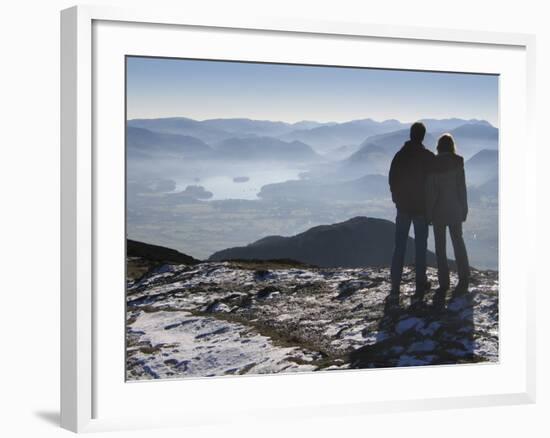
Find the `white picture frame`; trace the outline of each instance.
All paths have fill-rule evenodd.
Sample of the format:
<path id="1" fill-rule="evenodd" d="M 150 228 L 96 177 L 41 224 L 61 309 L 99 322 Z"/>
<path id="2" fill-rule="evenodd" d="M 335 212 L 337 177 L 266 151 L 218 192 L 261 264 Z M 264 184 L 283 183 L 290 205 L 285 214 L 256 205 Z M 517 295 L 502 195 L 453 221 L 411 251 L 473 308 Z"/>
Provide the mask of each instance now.
<path id="1" fill-rule="evenodd" d="M 139 27 L 148 27 L 151 35 L 185 29 L 206 35 L 210 32 L 234 31 L 252 41 L 265 33 L 274 38 L 337 38 L 360 42 L 365 40 L 418 47 L 454 45 L 465 53 L 480 48 L 501 53 L 503 61 L 491 68 L 486 60 L 479 60 L 491 73 L 499 73 L 499 65 L 509 65 L 518 81 L 514 84 L 511 76 L 501 101 L 503 138 L 507 141 L 522 139 L 520 152 L 509 148 L 501 165 L 501 200 L 508 200 L 500 210 L 508 215 L 499 237 L 507 250 L 501 270 L 514 263 L 520 251 L 533 248 L 536 240 L 535 215 L 517 207 L 514 214 L 505 209 L 518 200 L 535 209 L 535 146 L 533 130 L 535 39 L 532 35 L 377 25 L 362 23 L 317 22 L 304 19 L 249 18 L 228 22 L 223 17 L 191 15 L 186 11 L 134 10 L 89 6 L 77 6 L 61 12 L 61 366 L 61 427 L 77 432 L 199 424 L 212 417 L 200 400 L 193 406 L 194 411 L 178 406 L 168 412 L 162 404 L 147 407 L 148 415 L 123 409 L 120 397 L 152 399 L 186 385 L 186 391 L 218 391 L 223 401 L 225 393 L 255 394 L 253 387 L 264 386 L 263 391 L 302 386 L 312 392 L 287 407 L 275 391 L 270 410 L 262 410 L 260 400 L 248 405 L 243 396 L 234 410 L 225 411 L 216 405 L 218 421 L 252 416 L 305 418 L 314 415 L 364 414 L 371 412 L 395 412 L 408 410 L 532 403 L 535 399 L 535 322 L 534 299 L 536 289 L 527 256 L 514 272 L 503 275 L 501 287 L 516 290 L 518 295 L 508 294 L 501 305 L 502 335 L 507 333 L 506 324 L 517 324 L 517 332 L 503 348 L 504 359 L 492 369 L 482 365 L 461 368 L 455 375 L 485 381 L 490 374 L 501 376 L 477 392 L 465 388 L 451 392 L 431 390 L 430 395 L 422 395 L 418 388 L 407 391 L 394 390 L 386 397 L 375 390 L 369 396 L 357 395 L 347 401 L 344 389 L 340 394 L 335 389 L 373 380 L 373 371 L 331 373 L 321 381 L 317 375 L 247 377 L 168 382 L 126 383 L 117 357 L 110 364 L 104 332 L 110 318 L 125 318 L 117 314 L 119 306 L 105 312 L 106 299 L 98 300 L 98 290 L 123 291 L 118 301 L 123 302 L 124 283 L 101 269 L 107 253 L 120 254 L 120 246 L 107 249 L 101 237 L 105 233 L 104 208 L 97 208 L 103 202 L 107 174 L 120 182 L 125 169 L 116 158 L 106 169 L 104 154 L 97 155 L 97 145 L 111 139 L 114 148 L 125 148 L 117 136 L 101 125 L 102 92 L 98 93 L 98 83 L 105 80 L 105 72 L 94 63 L 103 56 L 117 56 L 125 52 L 124 31 L 139 35 Z M 450 376 L 449 368 L 422 367 L 405 370 L 376 370 L 381 379 L 421 382 Z M 421 60 L 415 67 L 422 69 L 453 69 L 453 64 L 440 68 Z M 521 243 L 512 231 L 519 222 L 525 225 Z M 517 164 L 514 175 L 517 185 L 508 184 L 510 165 Z M 520 101 L 514 113 L 507 114 L 507 101 Z M 113 348 L 120 346 L 125 334 L 114 334 Z M 328 392 L 321 396 L 311 389 L 325 384 Z M 110 87 L 117 87 L 124 78 L 114 75 Z M 155 50 L 156 41 L 152 37 L 146 50 Z M 514 117 L 517 126 L 503 124 Z M 113 53 L 104 48 L 106 37 Z M 398 59 L 389 67 L 400 68 Z M 476 69 L 466 63 L 463 69 Z M 516 321 L 510 322 L 509 315 L 516 316 Z M 120 31 L 116 26 L 133 28 Z M 512 361 L 515 365 L 502 373 Z M 115 386 L 110 379 L 120 379 Z"/>

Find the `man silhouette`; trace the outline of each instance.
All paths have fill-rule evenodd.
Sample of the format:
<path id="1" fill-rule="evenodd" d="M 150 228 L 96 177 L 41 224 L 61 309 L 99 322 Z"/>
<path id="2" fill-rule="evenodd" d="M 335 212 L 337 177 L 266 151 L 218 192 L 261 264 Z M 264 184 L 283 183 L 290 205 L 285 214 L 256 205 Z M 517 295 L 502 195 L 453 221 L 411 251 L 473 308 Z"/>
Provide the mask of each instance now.
<path id="1" fill-rule="evenodd" d="M 415 247 L 416 300 L 422 299 L 426 290 L 430 287 L 426 275 L 426 255 L 427 249 L 428 227 L 425 210 L 425 186 L 427 177 L 432 165 L 435 155 L 422 144 L 427 129 L 422 122 L 415 122 L 410 129 L 410 138 L 396 154 L 392 161 L 389 174 L 389 183 L 393 201 L 397 208 L 395 234 L 395 243 L 391 269 L 391 279 L 392 287 L 390 296 L 395 299 L 399 297 L 401 280 L 410 227 L 412 222 L 414 227 Z"/>

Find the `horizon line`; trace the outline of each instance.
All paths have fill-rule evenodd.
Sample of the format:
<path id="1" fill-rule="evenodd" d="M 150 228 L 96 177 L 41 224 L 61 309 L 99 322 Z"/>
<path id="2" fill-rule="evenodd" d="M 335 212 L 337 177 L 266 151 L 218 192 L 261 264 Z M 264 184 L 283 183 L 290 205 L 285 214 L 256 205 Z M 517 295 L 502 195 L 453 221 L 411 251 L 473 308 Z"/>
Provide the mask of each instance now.
<path id="1" fill-rule="evenodd" d="M 394 118 L 380 120 L 371 117 L 348 119 L 341 121 L 330 120 L 328 121 L 323 121 L 312 119 L 301 119 L 294 121 L 263 119 L 258 119 L 251 117 L 213 117 L 200 119 L 181 115 L 166 115 L 168 116 L 142 117 L 127 118 L 126 122 L 138 120 L 150 120 L 173 119 L 185 119 L 200 122 L 204 122 L 216 120 L 246 120 L 260 122 L 282 123 L 292 125 L 303 123 L 338 124 L 343 124 L 352 122 L 369 120 L 378 123 L 392 122 L 392 121 L 404 124 L 411 124 L 419 121 L 434 120 L 432 121 L 462 120 L 468 122 L 485 122 L 497 129 L 499 128 L 487 119 L 452 117 L 437 118 L 435 117 L 425 117 L 417 119 L 413 121 L 405 121 Z"/>

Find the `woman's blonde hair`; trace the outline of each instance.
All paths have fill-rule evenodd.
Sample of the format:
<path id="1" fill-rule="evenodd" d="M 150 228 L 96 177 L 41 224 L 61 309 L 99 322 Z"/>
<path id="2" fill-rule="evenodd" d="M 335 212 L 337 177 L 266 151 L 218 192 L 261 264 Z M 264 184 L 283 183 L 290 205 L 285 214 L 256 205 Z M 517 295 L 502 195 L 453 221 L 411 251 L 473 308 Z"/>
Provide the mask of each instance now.
<path id="1" fill-rule="evenodd" d="M 439 138 L 437 146 L 437 150 L 438 154 L 441 153 L 449 153 L 456 154 L 456 149 L 454 139 L 451 134 L 446 133 L 448 134 L 444 134 Z"/>

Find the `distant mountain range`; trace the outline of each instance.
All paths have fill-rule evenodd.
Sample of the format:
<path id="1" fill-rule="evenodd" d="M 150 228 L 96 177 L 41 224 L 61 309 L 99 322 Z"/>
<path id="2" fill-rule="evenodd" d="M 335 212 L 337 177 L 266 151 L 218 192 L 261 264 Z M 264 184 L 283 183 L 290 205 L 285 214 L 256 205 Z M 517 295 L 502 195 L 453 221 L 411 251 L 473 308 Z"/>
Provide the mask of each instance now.
<path id="1" fill-rule="evenodd" d="M 219 157 L 224 159 L 245 160 L 271 160 L 294 161 L 308 161 L 317 160 L 321 158 L 310 146 L 299 141 L 286 142 L 276 138 L 270 137 L 255 137 L 237 138 L 233 137 L 216 144 L 215 147 Z"/>
<path id="2" fill-rule="evenodd" d="M 471 125 L 473 124 L 478 125 L 484 125 L 492 127 L 490 123 L 484 120 L 474 119 L 470 119 L 451 118 L 447 119 L 422 119 L 421 121 L 426 125 L 428 132 L 435 133 L 449 132 L 461 126 L 466 124 Z"/>
<path id="3" fill-rule="evenodd" d="M 209 260 L 213 261 L 230 260 L 262 260 L 289 259 L 322 267 L 347 267 L 352 268 L 368 266 L 390 266 L 392 257 L 395 226 L 393 222 L 387 220 L 363 217 L 356 217 L 346 221 L 330 225 L 321 225 L 291 237 L 275 236 L 269 236 L 245 246 L 226 249 L 215 253 L 210 256 Z M 406 258 L 406 264 L 414 263 L 414 239 L 409 237 Z M 435 262 L 435 257 L 432 252 L 428 252 L 428 263 L 432 266 Z"/>
<path id="4" fill-rule="evenodd" d="M 201 140 L 191 136 L 178 134 L 155 132 L 146 129 L 129 126 L 126 130 L 127 153 L 130 158 L 149 158 L 161 156 L 167 157 L 188 158 L 202 158 L 213 157 L 214 150 Z"/>
<path id="5" fill-rule="evenodd" d="M 372 143 L 361 146 L 359 150 L 337 163 L 335 167 L 336 172 L 342 177 L 357 177 L 364 174 L 374 174 L 387 175 L 389 171 L 390 166 L 393 155 L 383 147 Z"/>
<path id="6" fill-rule="evenodd" d="M 172 118 L 144 119 L 135 119 L 127 121 L 127 127 L 142 128 L 159 133 L 184 135 L 197 138 L 207 143 L 220 141 L 233 135 L 215 127 L 205 125 L 201 122 L 191 119 L 183 117 L 174 117 Z"/>
<path id="7" fill-rule="evenodd" d="M 450 131 L 454 138 L 456 145 L 458 154 L 463 156 L 465 159 L 469 159 L 478 152 L 484 149 L 494 150 L 498 150 L 499 134 L 499 130 L 486 122 L 484 123 L 473 123 L 462 125 Z"/>
<path id="8" fill-rule="evenodd" d="M 428 129 L 423 144 L 428 148 L 435 152 L 436 149 L 437 139 L 442 133 L 447 132 L 451 134 L 455 140 L 457 152 L 462 155 L 468 155 L 464 158 L 469 158 L 472 154 L 473 150 L 478 151 L 485 149 L 497 149 L 498 145 L 498 130 L 486 122 L 467 122 L 453 129 L 439 131 Z M 359 150 L 349 157 L 347 161 L 360 163 L 364 157 L 364 150 L 368 150 L 376 147 L 378 152 L 383 151 L 391 158 L 403 145 L 410 138 L 409 129 L 407 128 L 366 138 L 361 144 Z M 453 127 L 453 123 L 443 123 L 443 120 L 434 125 L 439 127 L 447 125 Z M 456 119 L 452 119 L 456 124 Z"/>
<path id="9" fill-rule="evenodd" d="M 498 159 L 498 150 L 485 149 L 477 153 L 465 163 L 466 180 L 469 185 L 468 194 L 469 200 L 476 202 L 486 199 L 493 201 L 498 201 L 499 176 Z"/>
<path id="10" fill-rule="evenodd" d="M 394 154 L 398 151 L 409 138 L 409 129 L 400 130 L 370 137 L 363 141 L 358 150 L 339 162 L 335 169 L 340 175 L 346 175 L 353 177 L 368 173 L 373 174 L 387 174 Z M 498 140 L 498 130 L 485 122 L 481 123 L 476 122 L 462 125 L 448 131 L 454 137 L 458 153 L 467 159 L 482 149 L 497 156 Z M 427 132 L 423 143 L 429 149 L 435 152 L 437 139 L 442 133 L 433 133 Z M 473 167 L 484 167 L 475 164 L 472 168 L 472 184 L 480 184 L 479 179 L 482 175 L 477 171 L 473 171 Z M 491 172 L 490 168 L 493 163 L 490 158 L 486 163 L 484 171 Z M 455 118 L 451 124 L 438 123 L 434 125 L 440 127 L 446 125 L 450 127 L 457 122 Z M 484 178 L 482 182 L 490 178 Z"/>
<path id="11" fill-rule="evenodd" d="M 377 174 L 386 175 L 388 174 L 391 161 L 394 155 L 410 137 L 409 129 L 401 129 L 396 131 L 369 137 L 362 142 L 358 150 L 347 158 L 339 162 L 335 168 L 336 172 L 342 176 L 355 177 L 366 174 Z M 433 150 L 435 139 L 430 133 L 426 133 L 424 144 L 429 148 Z"/>
<path id="12" fill-rule="evenodd" d="M 199 123 L 207 127 L 223 131 L 228 133 L 241 135 L 260 136 L 280 136 L 295 130 L 308 129 L 313 129 L 322 126 L 329 126 L 335 123 L 324 123 L 313 121 L 302 121 L 294 123 L 288 123 L 277 121 L 256 120 L 243 118 L 231 118 L 229 119 L 210 119 Z"/>
<path id="13" fill-rule="evenodd" d="M 466 161 L 465 165 L 466 179 L 469 185 L 480 186 L 491 180 L 496 179 L 498 180 L 498 150 L 484 149 L 477 153 L 472 157 Z"/>
<path id="14" fill-rule="evenodd" d="M 128 126 L 144 128 L 158 132 L 194 136 L 208 143 L 221 141 L 237 136 L 265 136 L 278 137 L 296 130 L 313 129 L 323 126 L 330 126 L 335 122 L 324 123 L 313 121 L 302 121 L 295 123 L 288 123 L 276 121 L 257 120 L 242 118 L 212 119 L 201 121 L 183 117 L 173 117 L 171 118 L 143 119 L 133 119 L 128 121 Z"/>
<path id="15" fill-rule="evenodd" d="M 349 144 L 356 144 L 360 143 L 366 138 L 374 135 L 391 132 L 405 128 L 407 125 L 396 120 L 390 120 L 379 122 L 369 119 L 363 119 L 343 123 L 321 126 L 309 129 L 302 129 L 285 134 L 282 138 L 288 140 L 298 140 L 311 145 L 318 150 L 323 151 L 339 146 Z"/>
<path id="16" fill-rule="evenodd" d="M 462 124 L 458 126 L 450 131 L 455 137 L 468 138 L 484 139 L 493 141 L 498 140 L 498 129 L 486 122 L 476 122 L 472 123 Z"/>
<path id="17" fill-rule="evenodd" d="M 346 150 L 351 153 L 350 160 L 367 156 L 360 153 L 362 149 L 378 146 L 389 155 L 393 155 L 409 137 L 409 124 L 394 120 L 388 120 L 380 122 L 370 119 L 361 119 L 342 123 L 306 121 L 294 123 L 237 118 L 229 119 L 214 119 L 199 121 L 182 117 L 153 119 L 136 119 L 127 121 L 127 133 L 128 145 L 132 152 L 131 158 L 154 154 L 147 149 L 173 154 L 182 153 L 191 158 L 205 156 L 219 157 L 210 149 L 222 149 L 234 158 L 241 159 L 243 151 L 250 152 L 251 148 L 255 158 L 264 159 L 263 152 L 270 156 L 274 154 L 273 147 L 287 148 L 291 153 L 294 146 L 297 156 L 313 155 L 307 149 L 324 154 L 326 158 L 341 159 Z M 433 150 L 438 136 L 444 132 L 449 132 L 455 137 L 459 153 L 467 159 L 482 149 L 498 149 L 498 130 L 487 122 L 474 119 L 467 120 L 455 119 L 424 119 L 428 130 L 424 144 Z M 358 165 L 364 164 L 359 160 Z"/>
<path id="18" fill-rule="evenodd" d="M 372 146 L 377 146 L 393 157 L 393 156 L 404 144 L 404 143 L 410 139 L 410 129 L 408 128 L 369 137 L 362 142 L 360 150 L 364 148 L 368 148 Z M 432 134 L 428 131 L 425 136 L 423 143 L 428 149 L 434 150 L 435 148 L 436 140 Z"/>
<path id="19" fill-rule="evenodd" d="M 334 148 L 327 151 L 322 154 L 327 160 L 332 162 L 342 160 L 347 158 L 357 151 L 359 150 L 359 145 L 349 144 L 351 145 L 345 145 Z"/>
<path id="20" fill-rule="evenodd" d="M 288 142 L 272 137 L 233 137 L 212 143 L 214 147 L 210 146 L 200 139 L 188 135 L 160 132 L 138 127 L 128 126 L 126 134 L 128 157 L 134 159 L 169 158 L 192 159 L 231 160 L 243 161 L 256 160 L 263 161 L 267 160 L 288 161 L 315 161 L 322 158 L 307 144 L 296 141 Z"/>

